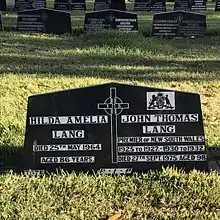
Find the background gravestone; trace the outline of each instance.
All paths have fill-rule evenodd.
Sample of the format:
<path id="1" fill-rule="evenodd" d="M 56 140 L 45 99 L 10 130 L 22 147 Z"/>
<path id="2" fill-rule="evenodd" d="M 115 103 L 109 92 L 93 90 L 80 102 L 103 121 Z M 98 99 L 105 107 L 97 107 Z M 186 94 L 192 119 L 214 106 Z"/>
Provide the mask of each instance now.
<path id="1" fill-rule="evenodd" d="M 134 3 L 134 11 L 151 11 L 151 0 L 135 0 Z"/>
<path id="2" fill-rule="evenodd" d="M 135 0 L 134 5 L 134 11 L 150 11 L 165 12 L 166 10 L 166 1 L 164 0 L 149 0 L 151 1 L 145 0 Z"/>
<path id="3" fill-rule="evenodd" d="M 97 11 L 110 9 L 111 5 L 110 7 L 110 2 L 109 2 L 106 0 L 95 0 L 94 3 L 94 11 Z"/>
<path id="4" fill-rule="evenodd" d="M 126 11 L 126 7 L 125 0 L 95 0 L 94 5 L 94 11 L 97 11 L 109 9 L 113 9 L 117 10 Z"/>
<path id="5" fill-rule="evenodd" d="M 175 0 L 174 5 L 174 11 L 182 10 L 186 11 L 190 11 L 191 9 L 191 0 Z"/>
<path id="6" fill-rule="evenodd" d="M 152 0 L 151 3 L 151 11 L 160 12 L 165 12 L 166 10 L 166 0 Z"/>
<path id="7" fill-rule="evenodd" d="M 21 11 L 31 9 L 46 8 L 47 6 L 46 4 L 46 0 L 15 0 L 14 10 L 15 9 L 17 11 Z"/>
<path id="8" fill-rule="evenodd" d="M 69 1 L 70 0 L 54 0 L 54 9 L 59 10 L 65 10 L 63 11 L 67 10 L 70 10 Z"/>
<path id="9" fill-rule="evenodd" d="M 193 11 L 205 11 L 206 9 L 206 0 L 192 0 L 191 9 Z"/>
<path id="10" fill-rule="evenodd" d="M 6 11 L 6 7 L 7 9 L 6 4 L 6 0 L 1 0 L 0 3 L 0 11 Z"/>
<path id="11" fill-rule="evenodd" d="M 15 0 L 14 10 L 17 11 L 21 11 L 31 9 L 33 9 L 31 2 L 27 0 Z"/>
<path id="12" fill-rule="evenodd" d="M 85 18 L 84 25 L 84 29 L 87 34 L 92 34 L 102 32 L 106 30 L 107 29 L 113 29 L 123 31 L 137 31 L 138 29 L 138 22 L 137 15 L 133 13 L 120 11 L 116 10 L 102 10 L 104 11 L 92 12 L 86 13 Z"/>
<path id="13" fill-rule="evenodd" d="M 0 10 L 0 31 L 4 30 L 3 29 L 2 15 L 2 12 Z"/>
<path id="14" fill-rule="evenodd" d="M 18 31 L 31 32 L 46 33 L 51 34 L 51 33 L 56 34 L 60 34 L 71 33 L 71 22 L 70 13 L 66 12 L 49 9 L 36 9 L 32 10 L 27 10 L 19 12 L 18 11 L 17 25 L 17 29 Z"/>
<path id="15" fill-rule="evenodd" d="M 34 9 L 42 8 L 46 8 L 47 7 L 46 4 L 46 0 L 32 0 L 32 5 Z"/>
<path id="16" fill-rule="evenodd" d="M 93 170 L 100 173 L 126 173 L 147 171 L 151 169 L 160 169 L 164 166 L 170 166 L 174 165 L 187 170 L 191 170 L 195 168 L 201 170 L 207 170 L 207 159 L 201 109 L 200 97 L 199 94 L 154 88 L 136 86 L 113 83 L 100 85 L 77 89 L 67 90 L 52 93 L 30 96 L 28 100 L 28 105 L 26 125 L 25 143 L 26 159 L 27 167 L 33 169 L 41 169 L 49 171 L 53 171 L 57 168 L 62 168 L 70 171 L 74 170 L 77 172 Z"/>
<path id="17" fill-rule="evenodd" d="M 215 11 L 220 11 L 220 0 L 216 0 L 215 9 Z"/>
<path id="18" fill-rule="evenodd" d="M 86 10 L 86 5 L 85 0 L 55 0 L 54 3 L 54 8 L 57 10 Z"/>
<path id="19" fill-rule="evenodd" d="M 206 16 L 202 14 L 189 12 L 181 11 L 174 11 L 176 12 L 171 12 L 161 13 L 155 14 L 153 18 L 152 35 L 155 36 L 159 36 L 178 37 L 195 37 L 204 36 L 206 32 Z"/>

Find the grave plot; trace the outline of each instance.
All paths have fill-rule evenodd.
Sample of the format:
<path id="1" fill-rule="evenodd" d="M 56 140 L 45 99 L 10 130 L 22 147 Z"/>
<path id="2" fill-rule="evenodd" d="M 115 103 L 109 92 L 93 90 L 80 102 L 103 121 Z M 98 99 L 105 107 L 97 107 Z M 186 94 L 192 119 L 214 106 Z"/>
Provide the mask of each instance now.
<path id="1" fill-rule="evenodd" d="M 216 0 L 215 9 L 215 11 L 220 11 L 220 0 Z"/>
<path id="2" fill-rule="evenodd" d="M 47 7 L 46 0 L 15 0 L 14 10 L 17 11 L 21 11 L 31 9 L 45 8 Z"/>
<path id="3" fill-rule="evenodd" d="M 86 13 L 85 18 L 84 25 L 84 29 L 87 35 L 88 34 L 94 34 L 102 32 L 106 30 L 113 29 L 121 31 L 127 31 L 129 32 L 138 30 L 138 22 L 137 15 L 133 13 L 120 11 L 116 10 L 102 10 L 104 11 L 92 12 Z"/>
<path id="4" fill-rule="evenodd" d="M 125 0 L 95 0 L 94 5 L 94 11 L 97 11 L 109 9 L 113 9 L 117 10 L 126 11 L 126 7 Z"/>
<path id="5" fill-rule="evenodd" d="M 206 0 L 192 0 L 191 5 L 191 10 L 194 11 L 198 12 L 203 11 L 207 10 L 206 9 Z"/>
<path id="6" fill-rule="evenodd" d="M 134 3 L 134 11 L 148 11 L 165 12 L 166 10 L 166 1 L 164 0 L 149 0 L 151 1 L 145 0 L 135 0 Z"/>
<path id="7" fill-rule="evenodd" d="M 134 11 L 151 11 L 151 1 L 143 0 L 135 0 L 134 3 Z"/>
<path id="8" fill-rule="evenodd" d="M 191 170 L 195 168 L 199 170 L 207 170 L 207 158 L 206 151 L 200 99 L 199 94 L 182 92 L 178 91 L 121 84 L 113 83 L 109 83 L 100 85 L 30 96 L 28 100 L 25 141 L 26 161 L 27 167 L 33 169 L 39 169 L 51 171 L 61 168 L 69 171 L 73 170 L 77 172 L 86 171 L 94 171 L 100 173 L 122 173 L 126 174 L 134 172 L 145 172 L 152 169 L 156 169 L 160 170 L 163 166 L 176 166 L 187 170 Z"/>
<path id="9" fill-rule="evenodd" d="M 0 10 L 0 31 L 4 30 L 3 29 L 3 27 L 2 14 Z"/>
<path id="10" fill-rule="evenodd" d="M 190 11 L 191 9 L 191 0 L 175 0 L 174 5 L 174 11 L 178 11 L 181 10 L 186 11 Z"/>
<path id="11" fill-rule="evenodd" d="M 166 10 L 166 0 L 152 0 L 151 3 L 151 11 L 156 12 L 165 12 Z"/>
<path id="12" fill-rule="evenodd" d="M 7 7 L 6 4 L 6 0 L 1 0 L 0 3 L 0 11 L 6 11 Z"/>
<path id="13" fill-rule="evenodd" d="M 27 10 L 19 12 L 18 11 L 17 26 L 17 31 L 30 32 L 44 33 L 51 34 L 60 34 L 71 33 L 71 22 L 70 13 L 66 12 L 49 9 L 35 9 L 33 10 Z"/>
<path id="14" fill-rule="evenodd" d="M 57 10 L 71 11 L 72 10 L 84 10 L 85 12 L 86 8 L 86 5 L 85 0 L 70 0 L 72 1 L 66 0 L 55 0 L 54 3 L 54 8 Z"/>
<path id="15" fill-rule="evenodd" d="M 154 15 L 153 20 L 152 32 L 152 36 L 158 36 L 177 37 L 201 37 L 205 35 L 206 31 L 206 16 L 202 14 L 189 12 L 181 11 L 175 11 L 177 12 L 173 12 L 159 13 Z"/>

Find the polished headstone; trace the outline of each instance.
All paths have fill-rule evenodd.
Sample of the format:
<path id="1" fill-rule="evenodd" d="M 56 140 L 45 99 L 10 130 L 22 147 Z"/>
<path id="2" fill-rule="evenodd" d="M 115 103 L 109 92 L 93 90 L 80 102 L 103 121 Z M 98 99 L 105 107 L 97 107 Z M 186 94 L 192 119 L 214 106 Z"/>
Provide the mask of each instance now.
<path id="1" fill-rule="evenodd" d="M 54 9 L 59 10 L 64 10 L 65 11 L 70 10 L 70 5 L 69 0 L 54 0 Z"/>
<path id="2" fill-rule="evenodd" d="M 200 98 L 199 94 L 162 89 L 113 83 L 99 85 L 30 96 L 28 100 L 25 141 L 26 162 L 27 168 L 53 171 L 58 168 L 62 168 L 69 171 L 73 170 L 77 172 L 86 171 L 94 171 L 100 173 L 121 173 L 144 172 L 153 169 L 162 169 L 162 167 L 173 166 L 188 170 L 196 169 L 201 170 L 207 170 L 208 168 L 203 125 Z"/>
<path id="3" fill-rule="evenodd" d="M 21 11 L 31 9 L 33 9 L 31 2 L 27 0 L 15 0 L 14 10 L 17 11 Z"/>
<path id="4" fill-rule="evenodd" d="M 152 0 L 151 3 L 151 11 L 156 12 L 165 12 L 166 10 L 166 0 Z"/>
<path id="5" fill-rule="evenodd" d="M 205 35 L 206 31 L 206 16 L 202 14 L 183 11 L 177 11 L 173 12 L 159 13 L 153 16 L 152 36 L 158 36 L 177 37 L 200 37 Z"/>
<path id="6" fill-rule="evenodd" d="M 211 171 L 216 171 L 219 175 L 220 173 L 220 147 L 208 147 L 207 149 L 208 163 L 210 172 Z"/>
<path id="7" fill-rule="evenodd" d="M 70 13 L 66 12 L 49 9 L 36 9 L 32 10 L 27 10 L 18 12 L 17 25 L 17 31 L 32 32 L 44 33 L 51 34 L 51 33 L 56 34 L 60 34 L 71 33 L 71 20 Z"/>
<path id="8" fill-rule="evenodd" d="M 186 11 L 190 11 L 191 9 L 191 0 L 175 0 L 174 5 L 174 11 L 182 10 Z"/>
<path id="9" fill-rule="evenodd" d="M 2 15 L 2 12 L 0 10 L 0 31 L 4 30 L 3 29 Z"/>
<path id="10" fill-rule="evenodd" d="M 206 9 L 206 0 L 192 0 L 191 6 L 191 10 L 194 11 L 199 11 L 197 12 L 201 11 L 205 11 Z"/>
<path id="11" fill-rule="evenodd" d="M 106 0 L 95 0 L 94 3 L 94 11 L 97 11 L 110 9 L 111 5 L 111 2 Z"/>
<path id="12" fill-rule="evenodd" d="M 165 12 L 166 10 L 166 1 L 164 0 L 149 0 L 151 1 L 145 0 L 135 0 L 134 3 L 134 11 L 148 11 L 161 12 Z"/>
<path id="13" fill-rule="evenodd" d="M 6 11 L 7 7 L 6 4 L 6 0 L 1 0 L 0 3 L 0 11 Z"/>
<path id="14" fill-rule="evenodd" d="M 138 29 L 138 22 L 137 15 L 133 13 L 115 10 L 104 10 L 102 11 L 92 12 L 86 13 L 85 18 L 84 25 L 84 29 L 87 34 L 92 34 L 102 32 L 106 30 L 107 29 L 113 29 L 123 31 L 137 31 Z"/>
<path id="15" fill-rule="evenodd" d="M 57 10 L 86 10 L 86 5 L 85 0 L 55 0 L 54 3 L 54 8 Z"/>
<path id="16" fill-rule="evenodd" d="M 21 11 L 30 9 L 34 9 L 45 8 L 47 7 L 46 0 L 15 0 L 14 10 L 15 9 L 17 11 Z"/>
<path id="17" fill-rule="evenodd" d="M 151 11 L 151 0 L 135 0 L 134 3 L 134 11 Z"/>
<path id="18" fill-rule="evenodd" d="M 220 11 L 220 0 L 216 0 L 215 9 L 215 11 Z"/>
<path id="19" fill-rule="evenodd" d="M 97 11 L 109 9 L 113 9 L 117 10 L 126 11 L 126 7 L 125 0 L 95 0 L 94 5 L 94 11 Z"/>

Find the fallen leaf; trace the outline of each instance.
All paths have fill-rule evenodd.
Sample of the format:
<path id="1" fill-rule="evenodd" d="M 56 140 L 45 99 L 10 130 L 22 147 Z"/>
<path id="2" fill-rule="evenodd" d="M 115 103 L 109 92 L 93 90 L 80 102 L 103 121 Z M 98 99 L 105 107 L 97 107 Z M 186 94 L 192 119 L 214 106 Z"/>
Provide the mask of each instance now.
<path id="1" fill-rule="evenodd" d="M 123 220 L 123 218 L 121 214 L 116 214 L 114 215 L 109 217 L 108 220 Z"/>

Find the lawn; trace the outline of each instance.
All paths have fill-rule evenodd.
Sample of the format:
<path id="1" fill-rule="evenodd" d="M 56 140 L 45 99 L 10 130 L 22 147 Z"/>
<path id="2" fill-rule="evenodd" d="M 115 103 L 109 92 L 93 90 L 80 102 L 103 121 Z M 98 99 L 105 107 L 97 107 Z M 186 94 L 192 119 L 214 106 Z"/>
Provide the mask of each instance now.
<path id="1" fill-rule="evenodd" d="M 0 120 L 1 129 L 0 144 L 8 146 L 22 146 L 24 138 L 24 131 L 27 97 L 32 94 L 48 92 L 76 87 L 81 87 L 101 83 L 114 81 L 146 86 L 173 89 L 189 92 L 197 92 L 201 94 L 203 116 L 207 141 L 207 146 L 220 146 L 220 102 L 219 98 L 220 88 L 220 77 L 219 73 L 220 65 L 219 59 L 220 47 L 219 43 L 220 37 L 208 37 L 203 39 L 189 40 L 170 40 L 150 38 L 145 38 L 141 34 L 133 33 L 109 33 L 101 36 L 91 37 L 77 36 L 57 36 L 32 34 L 8 33 L 4 32 L 0 36 L 1 51 L 0 68 L 1 76 L 0 99 L 2 104 Z"/>
<path id="2" fill-rule="evenodd" d="M 8 32 L 0 32 L 0 159 L 1 165 L 9 166 L 21 164 L 24 139 L 25 121 L 27 106 L 27 99 L 29 95 L 98 84 L 108 82 L 118 82 L 153 87 L 200 93 L 201 99 L 207 147 L 220 145 L 220 36 L 214 33 L 220 33 L 220 26 L 217 24 L 220 14 L 208 11 L 208 35 L 202 39 L 190 39 L 174 40 L 146 37 L 141 31 L 145 27 L 140 25 L 140 33 L 123 33 L 111 32 L 94 37 L 89 37 L 82 34 L 77 34 L 62 36 L 37 34 L 17 33 L 12 30 Z M 110 215 L 116 213 L 122 213 L 125 219 L 220 219 L 220 177 L 214 172 L 208 174 L 195 171 L 189 173 L 168 169 L 161 172 L 150 172 L 146 174 L 135 174 L 131 176 L 105 176 L 81 174 L 67 174 L 38 177 L 8 173 L 0 176 L 0 219 L 105 219 Z M 7 28 L 12 20 L 16 24 L 15 13 L 4 14 L 4 20 Z M 152 14 L 140 13 L 140 21 L 149 20 L 146 31 L 149 33 Z M 78 27 L 82 29 L 83 17 L 79 15 L 81 22 Z"/>

